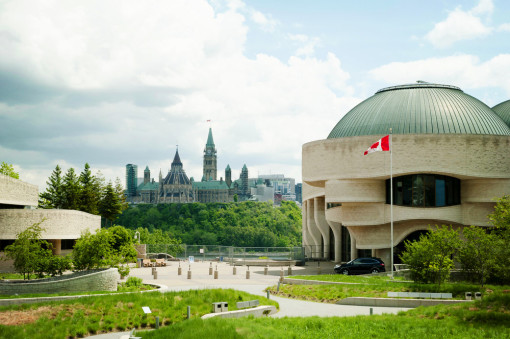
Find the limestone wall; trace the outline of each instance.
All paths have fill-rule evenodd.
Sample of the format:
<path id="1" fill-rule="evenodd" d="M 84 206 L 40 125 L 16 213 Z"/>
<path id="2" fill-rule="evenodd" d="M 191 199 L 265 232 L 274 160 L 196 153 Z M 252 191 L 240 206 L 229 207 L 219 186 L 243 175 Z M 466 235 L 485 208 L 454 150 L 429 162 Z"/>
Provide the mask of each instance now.
<path id="1" fill-rule="evenodd" d="M 85 272 L 79 272 L 72 274 L 47 279 L 24 281 L 9 282 L 5 281 L 0 281 L 0 294 L 12 295 L 15 294 L 42 293 L 78 292 L 95 291 L 117 291 L 117 281 L 119 276 L 116 268 L 95 271 L 91 273 Z"/>
<path id="2" fill-rule="evenodd" d="M 12 178 L 6 175 L 0 174 L 0 204 L 4 204 L 26 206 L 38 206 L 38 186 L 30 184 L 17 179 Z"/>
<path id="3" fill-rule="evenodd" d="M 5 209 L 0 211 L 0 239 L 16 239 L 17 234 L 33 224 L 39 222 L 44 219 L 41 225 L 45 230 L 42 235 L 42 239 L 76 239 L 80 237 L 82 231 L 89 229 L 92 233 L 101 228 L 101 217 L 87 213 L 73 210 L 45 209 L 37 209 L 33 210 L 23 209 Z"/>

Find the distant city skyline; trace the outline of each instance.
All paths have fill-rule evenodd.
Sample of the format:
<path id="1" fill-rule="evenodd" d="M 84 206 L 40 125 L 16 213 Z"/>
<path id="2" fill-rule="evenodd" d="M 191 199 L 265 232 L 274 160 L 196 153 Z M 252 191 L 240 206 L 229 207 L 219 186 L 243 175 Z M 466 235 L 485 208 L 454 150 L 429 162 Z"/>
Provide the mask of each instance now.
<path id="1" fill-rule="evenodd" d="M 0 0 L 0 108 L 0 161 L 14 164 L 23 181 L 37 184 L 42 192 L 46 181 L 57 164 L 65 171 L 71 166 L 80 172 L 87 161 L 95 174 L 99 169 L 109 181 L 118 177 L 124 182 L 125 164 L 132 163 L 156 173 L 169 171 L 177 143 L 187 173 L 197 179 L 202 177 L 202 152 L 210 125 L 214 131 L 220 174 L 228 163 L 235 179 L 246 162 L 253 178 L 259 174 L 282 173 L 301 182 L 302 144 L 326 138 L 332 128 L 348 111 L 383 87 L 412 83 L 418 80 L 457 86 L 491 107 L 510 98 L 510 53 L 507 46 L 510 35 L 510 3 L 502 0 L 487 0 L 410 2 L 402 0 L 388 2 L 306 1 L 177 0 L 144 2 L 129 0 L 71 2 L 67 1 L 37 2 L 26 0 Z"/>

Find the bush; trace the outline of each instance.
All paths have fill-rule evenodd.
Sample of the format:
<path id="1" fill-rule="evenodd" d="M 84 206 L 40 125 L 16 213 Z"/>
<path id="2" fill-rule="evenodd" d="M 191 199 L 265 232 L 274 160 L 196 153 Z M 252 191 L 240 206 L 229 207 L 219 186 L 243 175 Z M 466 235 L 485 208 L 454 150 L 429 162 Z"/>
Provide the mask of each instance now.
<path id="1" fill-rule="evenodd" d="M 143 281 L 141 278 L 135 277 L 129 277 L 126 282 L 126 287 L 138 287 L 142 286 Z"/>

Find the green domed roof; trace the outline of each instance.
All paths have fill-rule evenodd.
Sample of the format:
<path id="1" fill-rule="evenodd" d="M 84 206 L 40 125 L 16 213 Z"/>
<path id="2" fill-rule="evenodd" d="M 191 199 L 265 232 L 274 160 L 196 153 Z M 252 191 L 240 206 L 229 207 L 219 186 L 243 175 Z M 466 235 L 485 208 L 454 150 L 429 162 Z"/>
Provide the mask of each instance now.
<path id="1" fill-rule="evenodd" d="M 510 125 L 510 100 L 507 100 L 493 107 L 492 109 L 509 127 Z"/>
<path id="2" fill-rule="evenodd" d="M 359 104 L 347 113 L 337 124 L 329 134 L 328 139 L 364 135 L 383 135 L 389 133 L 389 129 L 393 128 L 393 134 L 479 134 L 510 135 L 510 128 L 486 105 L 477 99 L 464 93 L 460 88 L 453 86 L 419 82 L 414 84 L 389 87 L 380 90 L 374 95 Z"/>

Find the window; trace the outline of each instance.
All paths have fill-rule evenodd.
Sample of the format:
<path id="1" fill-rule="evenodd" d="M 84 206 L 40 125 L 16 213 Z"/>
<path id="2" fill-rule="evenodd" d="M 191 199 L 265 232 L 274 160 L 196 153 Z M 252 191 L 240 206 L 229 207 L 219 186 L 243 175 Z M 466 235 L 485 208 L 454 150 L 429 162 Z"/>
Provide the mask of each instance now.
<path id="1" fill-rule="evenodd" d="M 447 176 L 430 174 L 417 174 L 393 178 L 393 205 L 417 207 L 439 207 L 456 205 L 460 204 L 460 180 L 456 178 Z M 386 203 L 390 204 L 390 180 L 386 179 Z"/>

